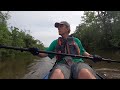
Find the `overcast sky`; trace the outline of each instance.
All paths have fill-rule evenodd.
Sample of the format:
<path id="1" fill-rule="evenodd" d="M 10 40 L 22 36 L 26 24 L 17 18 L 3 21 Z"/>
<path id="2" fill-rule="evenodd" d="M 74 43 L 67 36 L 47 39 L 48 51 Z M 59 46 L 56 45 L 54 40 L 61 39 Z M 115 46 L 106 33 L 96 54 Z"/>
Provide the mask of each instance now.
<path id="1" fill-rule="evenodd" d="M 83 11 L 10 11 L 10 15 L 11 17 L 8 21 L 8 25 L 10 26 L 14 26 L 20 28 L 18 29 L 26 30 L 30 30 L 30 35 L 31 35 L 36 39 L 40 40 L 47 48 L 53 40 L 58 38 L 59 37 L 57 28 L 54 27 L 54 23 L 56 22 L 65 21 L 69 22 L 71 26 L 71 32 L 70 34 L 74 32 L 76 28 L 76 26 L 78 26 L 81 22 L 81 16 L 83 16 Z"/>

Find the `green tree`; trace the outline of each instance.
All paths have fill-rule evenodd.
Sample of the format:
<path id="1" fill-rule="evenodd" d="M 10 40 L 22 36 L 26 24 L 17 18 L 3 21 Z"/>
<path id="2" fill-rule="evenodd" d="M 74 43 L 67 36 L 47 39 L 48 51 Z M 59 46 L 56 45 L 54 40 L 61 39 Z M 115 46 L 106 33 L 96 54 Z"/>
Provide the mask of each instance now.
<path id="1" fill-rule="evenodd" d="M 28 48 L 31 47 L 37 47 L 41 49 L 45 49 L 45 48 L 43 44 L 40 40 L 35 40 L 33 36 L 32 36 L 24 30 L 20 30 L 19 28 L 11 26 L 9 29 L 7 26 L 7 21 L 10 17 L 9 12 L 4 12 L 4 13 L 0 11 L 0 44 L 13 46 L 18 47 Z M 16 55 L 20 55 L 21 55 L 21 57 L 23 52 L 12 50 L 0 49 L 0 58 L 9 57 L 15 57 Z M 26 54 L 28 54 L 27 52 Z"/>
<path id="2" fill-rule="evenodd" d="M 83 43 L 86 48 L 89 49 L 93 50 L 105 48 L 119 48 L 120 46 L 120 26 L 119 28 L 120 22 L 120 11 L 85 11 L 83 16 L 81 17 L 82 19 L 82 23 L 77 26 L 75 32 L 74 31 L 73 35 L 79 38 Z"/>

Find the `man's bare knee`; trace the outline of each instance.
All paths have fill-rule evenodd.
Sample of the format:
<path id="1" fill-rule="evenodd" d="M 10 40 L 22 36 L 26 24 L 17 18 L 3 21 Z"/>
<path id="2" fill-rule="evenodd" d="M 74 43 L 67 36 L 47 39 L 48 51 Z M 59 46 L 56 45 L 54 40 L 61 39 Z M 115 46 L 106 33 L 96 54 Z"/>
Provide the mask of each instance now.
<path id="1" fill-rule="evenodd" d="M 64 79 L 64 76 L 61 70 L 59 69 L 55 69 L 50 78 L 51 79 Z"/>
<path id="2" fill-rule="evenodd" d="M 84 69 L 81 69 L 78 75 L 78 79 L 96 79 L 94 75 L 87 69 L 83 68 Z"/>
<path id="3" fill-rule="evenodd" d="M 62 73 L 61 69 L 56 69 L 55 68 L 54 73 L 61 74 Z"/>

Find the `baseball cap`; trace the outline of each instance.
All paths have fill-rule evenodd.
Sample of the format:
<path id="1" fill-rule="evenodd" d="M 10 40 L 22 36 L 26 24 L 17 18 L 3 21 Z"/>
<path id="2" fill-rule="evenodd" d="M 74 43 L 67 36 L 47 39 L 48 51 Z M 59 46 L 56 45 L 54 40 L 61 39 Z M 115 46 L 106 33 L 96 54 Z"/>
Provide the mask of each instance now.
<path id="1" fill-rule="evenodd" d="M 58 28 L 58 26 L 63 24 L 64 25 L 65 25 L 70 28 L 70 24 L 69 23 L 65 21 L 60 21 L 62 22 L 56 22 L 54 26 L 57 28 Z"/>

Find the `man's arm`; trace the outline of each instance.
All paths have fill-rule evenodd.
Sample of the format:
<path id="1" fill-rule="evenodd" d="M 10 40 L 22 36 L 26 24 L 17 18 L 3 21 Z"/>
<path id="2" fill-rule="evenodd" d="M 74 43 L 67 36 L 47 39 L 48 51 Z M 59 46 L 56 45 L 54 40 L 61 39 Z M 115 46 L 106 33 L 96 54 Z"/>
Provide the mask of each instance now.
<path id="1" fill-rule="evenodd" d="M 92 55 L 87 52 L 84 52 L 83 56 L 84 54 L 84 56 L 93 57 L 92 61 L 93 59 L 93 62 L 96 62 L 94 63 L 98 62 L 102 60 L 102 57 L 98 55 Z"/>
<path id="2" fill-rule="evenodd" d="M 42 58 L 47 57 L 49 55 L 44 53 L 39 53 L 38 56 Z"/>
<path id="3" fill-rule="evenodd" d="M 57 40 L 54 40 L 46 50 L 47 51 L 54 51 L 55 47 L 57 43 Z M 42 58 L 47 57 L 47 56 L 51 58 L 52 58 L 52 56 L 48 54 L 44 53 L 39 53 L 38 56 Z"/>
<path id="4" fill-rule="evenodd" d="M 91 54 L 89 54 L 89 53 L 85 51 L 83 54 L 85 56 L 89 56 L 90 58 Z"/>

